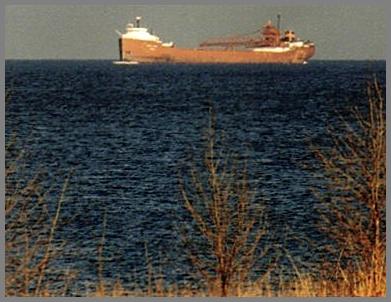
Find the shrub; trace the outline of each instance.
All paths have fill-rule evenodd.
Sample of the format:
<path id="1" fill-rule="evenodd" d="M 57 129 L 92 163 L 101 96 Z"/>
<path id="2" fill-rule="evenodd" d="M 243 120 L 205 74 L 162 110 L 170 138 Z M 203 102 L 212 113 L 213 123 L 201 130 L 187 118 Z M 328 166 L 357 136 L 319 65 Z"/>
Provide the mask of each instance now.
<path id="1" fill-rule="evenodd" d="M 207 145 L 205 149 L 202 167 L 197 168 L 195 164 L 180 179 L 180 189 L 185 208 L 190 215 L 193 223 L 188 224 L 190 231 L 183 233 L 183 241 L 192 264 L 201 275 L 208 288 L 209 294 L 222 296 L 233 295 L 240 295 L 240 290 L 249 282 L 256 260 L 264 255 L 268 249 L 264 246 L 260 246 L 261 239 L 267 233 L 266 222 L 260 200 L 255 200 L 255 193 L 251 190 L 245 163 L 239 163 L 234 156 L 222 151 L 216 144 L 216 116 L 211 108 L 210 126 L 207 133 Z M 195 239 L 197 232 L 200 236 Z"/>
<path id="2" fill-rule="evenodd" d="M 354 122 L 349 122 L 341 117 L 339 123 L 343 131 L 330 127 L 328 133 L 333 145 L 329 148 L 312 147 L 313 151 L 320 164 L 320 168 L 327 181 L 327 193 L 320 194 L 322 219 L 321 227 L 337 244 L 339 259 L 335 272 L 336 278 L 345 289 L 348 283 L 350 290 L 350 295 L 376 296 L 385 294 L 386 270 L 385 271 L 386 228 L 386 131 L 385 102 L 379 82 L 375 78 L 373 82 L 368 84 L 367 92 L 368 100 L 368 109 L 366 113 L 355 108 L 351 111 Z"/>

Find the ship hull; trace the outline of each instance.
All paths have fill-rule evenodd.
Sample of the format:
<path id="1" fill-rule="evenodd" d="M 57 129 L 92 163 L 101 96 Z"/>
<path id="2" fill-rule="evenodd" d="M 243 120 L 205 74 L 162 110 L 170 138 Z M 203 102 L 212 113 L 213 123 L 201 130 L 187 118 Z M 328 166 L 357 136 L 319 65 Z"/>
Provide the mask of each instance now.
<path id="1" fill-rule="evenodd" d="M 305 45 L 301 47 L 296 47 L 285 50 L 282 52 L 273 52 L 258 50 L 260 51 L 244 50 L 227 50 L 195 49 L 171 47 L 165 47 L 158 43 L 151 41 L 144 41 L 129 39 L 125 39 L 119 38 L 120 60 L 125 61 L 132 61 L 154 63 L 164 62 L 169 63 L 191 63 L 195 64 L 200 63 L 249 63 L 256 64 L 269 63 L 292 64 L 301 64 L 305 62 L 313 56 L 315 52 L 315 45 Z"/>

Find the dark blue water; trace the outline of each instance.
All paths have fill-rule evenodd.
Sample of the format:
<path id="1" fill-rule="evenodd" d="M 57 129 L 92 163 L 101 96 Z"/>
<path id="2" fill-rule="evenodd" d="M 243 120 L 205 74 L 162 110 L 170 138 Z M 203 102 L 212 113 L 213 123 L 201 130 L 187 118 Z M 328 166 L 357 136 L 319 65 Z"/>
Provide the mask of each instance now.
<path id="1" fill-rule="evenodd" d="M 178 184 L 178 172 L 192 154 L 195 161 L 201 157 L 204 144 L 204 129 L 208 128 L 210 103 L 214 106 L 217 116 L 217 129 L 224 132 L 224 143 L 227 148 L 247 157 L 253 187 L 264 200 L 270 220 L 270 227 L 278 244 L 283 244 L 299 263 L 316 263 L 318 258 L 316 245 L 324 239 L 314 226 L 318 220 L 315 209 L 317 201 L 310 190 L 319 186 L 319 180 L 305 169 L 303 164 L 314 161 L 308 146 L 310 141 L 322 144 L 327 124 L 335 121 L 337 112 L 343 115 L 353 106 L 365 106 L 366 81 L 375 73 L 382 83 L 386 80 L 385 62 L 337 62 L 313 61 L 306 65 L 293 66 L 285 65 L 199 65 L 153 65 L 119 66 L 107 61 L 6 61 L 6 86 L 12 90 L 11 100 L 6 107 L 6 140 L 16 133 L 18 142 L 26 152 L 26 175 L 46 171 L 45 183 L 54 187 L 50 203 L 55 204 L 58 193 L 68 173 L 72 171 L 62 216 L 73 219 L 59 229 L 58 234 L 69 242 L 60 264 L 77 268 L 81 285 L 97 280 L 97 247 L 101 238 L 104 212 L 107 216 L 104 253 L 106 279 L 120 277 L 125 283 L 137 278 L 143 279 L 146 267 L 145 252 L 146 243 L 151 258 L 164 268 L 165 273 L 179 282 L 188 274 L 188 268 L 176 229 L 186 218 L 181 201 Z"/>

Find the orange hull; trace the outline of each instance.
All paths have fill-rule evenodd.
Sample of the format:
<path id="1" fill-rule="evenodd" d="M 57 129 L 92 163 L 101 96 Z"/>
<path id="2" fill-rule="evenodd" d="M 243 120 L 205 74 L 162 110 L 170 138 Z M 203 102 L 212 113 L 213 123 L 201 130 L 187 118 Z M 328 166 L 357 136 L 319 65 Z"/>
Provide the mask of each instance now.
<path id="1" fill-rule="evenodd" d="M 250 50 L 210 50 L 169 47 L 165 47 L 158 43 L 151 41 L 144 41 L 129 39 L 125 39 L 119 38 L 120 54 L 120 60 L 127 61 L 149 62 L 152 63 L 157 62 L 180 63 L 250 63 L 257 64 L 266 63 L 301 64 L 311 58 L 315 52 L 315 45 L 306 45 L 302 47 L 296 47 L 283 52 L 270 52 L 262 51 L 258 52 Z"/>

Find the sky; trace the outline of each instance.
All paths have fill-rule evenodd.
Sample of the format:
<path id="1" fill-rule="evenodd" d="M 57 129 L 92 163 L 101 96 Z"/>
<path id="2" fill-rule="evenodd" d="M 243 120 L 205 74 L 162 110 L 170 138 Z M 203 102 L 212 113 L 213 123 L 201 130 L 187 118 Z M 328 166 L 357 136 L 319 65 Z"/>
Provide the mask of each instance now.
<path id="1" fill-rule="evenodd" d="M 385 58 L 387 37 L 386 22 L 386 11 L 383 6 L 375 3 L 371 5 L 358 4 L 322 5 L 281 5 L 277 6 L 263 5 L 129 5 L 7 5 L 5 13 L 5 59 L 118 59 L 118 36 L 114 30 L 124 32 L 126 24 L 134 21 L 135 16 L 143 16 L 142 25 L 148 27 L 165 42 L 174 41 L 177 47 L 194 47 L 207 38 L 249 33 L 258 29 L 269 20 L 275 21 L 277 13 L 281 14 L 281 30 L 293 29 L 301 39 L 313 41 L 317 48 L 314 60 L 376 60 Z"/>

